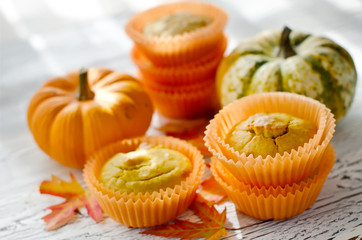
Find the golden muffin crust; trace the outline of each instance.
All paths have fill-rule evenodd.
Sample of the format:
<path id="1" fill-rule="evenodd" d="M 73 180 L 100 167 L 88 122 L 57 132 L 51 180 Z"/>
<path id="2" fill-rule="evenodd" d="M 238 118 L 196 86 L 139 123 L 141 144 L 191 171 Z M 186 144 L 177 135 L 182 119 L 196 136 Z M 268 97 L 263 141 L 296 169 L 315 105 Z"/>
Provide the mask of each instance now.
<path id="1" fill-rule="evenodd" d="M 212 22 L 212 19 L 206 16 L 197 15 L 191 14 L 187 12 L 180 12 L 175 14 L 162 17 L 151 22 L 146 25 L 143 29 L 143 34 L 149 36 L 174 36 L 193 31 L 200 28 L 204 27 L 208 25 Z"/>
<path id="2" fill-rule="evenodd" d="M 168 187 L 172 187 L 181 182 L 191 170 L 192 166 L 190 160 L 183 154 L 177 151 L 159 146 L 155 147 L 142 147 L 142 144 L 137 150 L 126 153 L 119 153 L 110 158 L 103 167 L 99 177 L 99 180 L 107 186 L 119 191 L 126 192 L 144 193 L 147 192 L 151 193 Z"/>
<path id="3" fill-rule="evenodd" d="M 293 149 L 296 149 L 300 146 L 309 141 L 317 131 L 317 128 L 309 121 L 305 120 L 283 113 L 258 113 L 242 121 L 233 127 L 233 129 L 229 132 L 226 140 L 233 148 L 241 153 L 252 154 L 256 157 L 260 155 L 263 157 L 269 155 L 273 157 L 279 152 L 282 156 L 284 152 L 289 152 Z"/>

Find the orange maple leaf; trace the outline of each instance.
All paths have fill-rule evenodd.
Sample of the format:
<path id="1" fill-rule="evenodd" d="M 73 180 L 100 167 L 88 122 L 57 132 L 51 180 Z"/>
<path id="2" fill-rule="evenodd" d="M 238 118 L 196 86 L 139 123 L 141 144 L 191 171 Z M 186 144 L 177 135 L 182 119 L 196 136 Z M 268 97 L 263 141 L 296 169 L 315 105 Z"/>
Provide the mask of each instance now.
<path id="1" fill-rule="evenodd" d="M 193 211 L 201 218 L 203 222 L 208 223 L 210 223 L 210 225 L 222 226 L 223 228 L 226 218 L 226 207 L 224 210 L 221 214 L 218 212 L 214 206 L 211 206 L 205 203 L 202 203 L 195 201 L 191 204 L 190 209 Z"/>
<path id="2" fill-rule="evenodd" d="M 65 198 L 65 201 L 59 204 L 53 205 L 45 209 L 50 209 L 52 212 L 42 218 L 46 223 L 46 230 L 54 230 L 68 223 L 72 219 L 75 214 L 75 211 L 85 206 L 88 212 L 88 215 L 92 217 L 96 222 L 99 222 L 101 217 L 102 211 L 96 200 L 89 191 L 85 191 L 82 187 L 77 181 L 73 174 L 70 172 L 71 181 L 67 182 L 53 175 L 51 180 L 46 180 L 41 183 L 39 190 L 41 194 L 49 194 L 51 195 Z"/>
<path id="3" fill-rule="evenodd" d="M 67 182 L 53 175 L 51 180 L 46 180 L 41 183 L 40 189 L 39 189 L 41 194 L 48 194 L 65 198 L 67 199 L 73 196 L 78 196 L 76 195 L 84 194 L 85 190 L 82 187 L 77 181 L 73 174 L 71 173 L 70 172 L 71 181 Z"/>
<path id="4" fill-rule="evenodd" d="M 226 197 L 226 193 L 225 192 L 222 188 L 216 181 L 214 177 L 210 177 L 202 182 L 196 196 L 196 201 L 200 202 L 204 202 L 210 205 L 216 204 L 220 202 Z"/>
<path id="5" fill-rule="evenodd" d="M 203 223 L 197 223 L 176 219 L 174 220 L 174 224 L 170 224 L 148 230 L 140 233 L 143 234 L 148 234 L 157 236 L 170 237 L 179 237 L 182 239 L 203 238 L 210 240 L 218 239 L 222 236 L 226 236 L 227 231 L 224 225 L 226 218 L 226 209 L 220 214 L 215 208 L 214 206 L 210 206 L 204 203 L 195 202 L 191 205 L 190 209 L 194 211 L 201 219 Z"/>

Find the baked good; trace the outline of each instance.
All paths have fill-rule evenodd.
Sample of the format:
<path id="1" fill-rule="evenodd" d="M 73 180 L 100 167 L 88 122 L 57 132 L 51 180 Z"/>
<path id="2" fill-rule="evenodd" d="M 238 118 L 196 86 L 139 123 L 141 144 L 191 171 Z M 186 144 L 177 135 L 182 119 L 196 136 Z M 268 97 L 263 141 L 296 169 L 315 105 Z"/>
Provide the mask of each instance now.
<path id="1" fill-rule="evenodd" d="M 145 25 L 143 29 L 143 34 L 149 36 L 154 36 L 163 37 L 180 35 L 187 32 L 191 32 L 197 29 L 204 27 L 208 25 L 212 22 L 211 18 L 206 16 L 194 14 L 187 12 L 180 12 L 173 14 L 164 16 L 153 21 Z"/>
<path id="2" fill-rule="evenodd" d="M 234 126 L 229 133 L 226 140 L 233 148 L 241 153 L 252 154 L 256 157 L 260 155 L 264 157 L 269 155 L 273 157 L 279 152 L 282 156 L 284 152 L 289 152 L 293 149 L 297 149 L 312 138 L 317 131 L 317 127 L 312 122 L 284 113 L 257 113 L 244 120 L 243 120 Z"/>
<path id="3" fill-rule="evenodd" d="M 177 185 L 190 173 L 192 166 L 191 162 L 185 155 L 180 152 L 160 146 L 145 146 L 141 144 L 139 148 L 134 151 L 123 153 L 118 153 L 111 158 L 104 164 L 99 177 L 100 182 L 113 189 L 118 191 L 131 193 L 132 192 L 136 193 L 141 192 L 143 193 L 156 191 Z"/>
<path id="4" fill-rule="evenodd" d="M 134 227 L 149 227 L 163 224 L 174 219 L 188 208 L 194 199 L 198 187 L 204 172 L 205 165 L 203 157 L 196 147 L 185 141 L 171 137 L 161 136 L 147 136 L 138 138 L 128 139 L 116 142 L 101 149 L 94 154 L 87 162 L 84 169 L 84 180 L 90 191 L 95 197 L 105 213 L 116 221 L 127 226 Z M 169 150 L 173 150 L 185 156 L 191 163 L 191 168 L 189 172 L 186 176 L 182 177 L 181 182 L 171 187 L 157 191 L 141 193 L 133 191 L 129 193 L 120 191 L 106 185 L 100 180 L 100 175 L 105 164 L 114 156 L 119 153 L 127 153 L 143 149 L 145 144 L 159 148 Z"/>
<path id="5" fill-rule="evenodd" d="M 156 66 L 165 67 L 172 67 L 197 61 L 207 55 L 211 56 L 220 49 L 224 41 L 223 29 L 227 20 L 227 13 L 220 8 L 205 2 L 176 2 L 161 5 L 136 14 L 127 22 L 125 29 L 127 34 L 131 37 L 134 42 L 136 47 Z"/>

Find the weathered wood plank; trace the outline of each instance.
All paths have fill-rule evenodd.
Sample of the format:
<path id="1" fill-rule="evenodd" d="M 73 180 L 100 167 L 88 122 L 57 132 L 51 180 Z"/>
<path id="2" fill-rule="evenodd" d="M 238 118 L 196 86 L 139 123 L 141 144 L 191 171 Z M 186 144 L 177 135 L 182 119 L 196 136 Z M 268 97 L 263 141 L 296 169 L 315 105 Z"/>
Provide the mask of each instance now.
<path id="1" fill-rule="evenodd" d="M 63 201 L 59 198 L 39 194 L 38 187 L 42 180 L 49 179 L 51 174 L 67 179 L 71 170 L 79 180 L 83 177 L 81 171 L 62 167 L 39 150 L 27 128 L 26 119 L 26 111 L 29 100 L 45 79 L 55 75 L 63 74 L 80 66 L 103 66 L 136 74 L 136 68 L 128 56 L 132 43 L 124 32 L 123 27 L 128 18 L 134 13 L 167 0 L 145 2 L 125 0 L 92 1 L 97 3 L 93 10 L 86 11 L 90 14 L 82 19 L 67 17 L 65 12 L 59 8 L 55 13 L 55 6 L 44 0 L 33 1 L 31 9 L 27 5 L 28 0 L 1 1 L 0 8 L 1 37 L 0 42 L 0 218 L 0 239 L 163 239 L 161 238 L 138 234 L 142 229 L 134 229 L 123 226 L 105 216 L 101 222 L 97 224 L 84 212 L 75 218 L 72 223 L 55 231 L 44 231 L 45 224 L 40 218 L 48 213 L 43 208 Z M 337 161 L 325 184 L 319 197 L 312 207 L 298 216 L 287 220 L 277 221 L 262 221 L 248 217 L 236 210 L 232 202 L 227 201 L 217 206 L 218 211 L 227 208 L 227 226 L 242 229 L 230 231 L 226 239 L 307 239 L 349 239 L 362 233 L 362 85 L 358 83 L 355 100 L 346 118 L 338 125 L 332 142 L 337 152 Z M 265 28 L 281 28 L 285 23 L 294 28 L 331 37 L 346 48 L 354 58 L 359 75 L 362 71 L 362 34 L 360 30 L 362 23 L 362 5 L 360 1 L 310 0 L 284 1 L 275 1 L 271 4 L 261 0 L 243 2 L 224 0 L 212 0 L 229 12 L 229 22 L 226 29 L 229 38 L 228 53 L 241 40 L 252 36 Z M 192 211 L 188 210 L 179 217 L 185 220 L 199 221 Z"/>

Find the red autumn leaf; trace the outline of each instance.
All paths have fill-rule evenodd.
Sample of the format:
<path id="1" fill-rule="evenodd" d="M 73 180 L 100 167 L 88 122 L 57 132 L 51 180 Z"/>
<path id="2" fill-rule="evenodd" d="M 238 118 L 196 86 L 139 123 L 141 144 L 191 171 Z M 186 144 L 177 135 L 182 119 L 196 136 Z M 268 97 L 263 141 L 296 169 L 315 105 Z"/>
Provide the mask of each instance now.
<path id="1" fill-rule="evenodd" d="M 162 126 L 157 130 L 159 130 L 165 133 L 166 136 L 171 136 L 179 138 L 186 140 L 192 139 L 197 137 L 200 135 L 202 135 L 208 122 L 206 119 L 197 119 L 199 120 L 186 121 L 170 122 Z"/>
<path id="2" fill-rule="evenodd" d="M 198 148 L 201 153 L 206 156 L 211 156 L 211 153 L 209 152 L 207 147 L 205 146 L 203 138 L 204 138 L 204 134 L 202 132 L 202 135 L 200 135 L 197 137 L 193 139 L 188 140 L 188 142 L 195 146 L 197 148 Z"/>
<path id="3" fill-rule="evenodd" d="M 203 237 L 206 239 L 210 239 L 214 240 L 218 239 L 222 236 L 226 236 L 227 232 L 224 225 L 226 218 L 226 209 L 220 214 L 214 207 L 203 203 L 194 202 L 190 207 L 201 219 L 203 223 L 196 223 L 175 219 L 174 224 L 170 224 L 148 230 L 140 233 L 143 234 L 148 234 L 157 236 L 170 237 L 179 237 L 182 239 L 186 239 L 199 238 Z"/>
<path id="4" fill-rule="evenodd" d="M 164 125 L 159 128 L 160 131 L 164 132 L 166 136 L 171 136 L 179 138 L 187 141 L 196 147 L 200 150 L 202 154 L 209 156 L 211 156 L 207 148 L 204 144 L 204 140 L 203 142 L 205 128 L 208 123 L 208 120 L 204 119 L 199 119 L 197 120 L 187 121 L 171 122 Z"/>
<path id="5" fill-rule="evenodd" d="M 199 238 L 203 237 L 206 239 L 219 239 L 219 237 L 227 233 L 225 228 L 221 228 L 216 226 L 211 226 L 205 223 L 196 223 L 175 219 L 175 224 L 171 224 L 141 232 L 141 234 L 146 234 L 165 237 L 179 237 L 183 239 L 188 239 Z"/>
<path id="6" fill-rule="evenodd" d="M 97 222 L 99 222 L 101 217 L 102 211 L 95 197 L 88 191 L 86 191 L 84 195 L 81 199 L 84 205 L 87 210 L 89 216 L 90 216 Z"/>
<path id="7" fill-rule="evenodd" d="M 65 198 L 65 201 L 59 204 L 53 205 L 47 208 L 51 210 L 52 212 L 42 218 L 46 223 L 46 230 L 53 230 L 58 228 L 68 223 L 72 219 L 75 214 L 76 210 L 81 208 L 81 207 L 85 206 L 88 212 L 88 215 L 92 217 L 96 222 L 100 221 L 101 215 L 102 214 L 101 209 L 96 200 L 89 191 L 85 191 L 82 187 L 77 181 L 72 173 L 70 173 L 71 181 L 67 182 L 53 175 L 51 180 L 46 180 L 42 182 L 39 189 L 40 193 L 44 194 L 48 194 Z"/>
<path id="8" fill-rule="evenodd" d="M 82 206 L 82 203 L 79 198 L 75 197 L 73 197 L 64 202 L 56 205 L 53 205 L 47 208 L 48 209 L 52 210 L 52 212 L 42 218 L 46 223 L 47 224 L 45 228 L 45 230 L 54 230 L 66 224 L 72 219 L 75 214 L 75 210 Z"/>
<path id="9" fill-rule="evenodd" d="M 210 205 L 216 204 L 222 201 L 226 196 L 226 194 L 222 188 L 216 181 L 214 177 L 210 177 L 202 182 L 200 185 L 201 187 L 198 191 L 196 198 L 197 203 L 198 202 L 204 202 Z"/>

